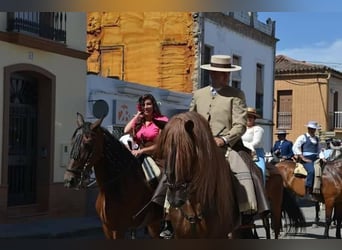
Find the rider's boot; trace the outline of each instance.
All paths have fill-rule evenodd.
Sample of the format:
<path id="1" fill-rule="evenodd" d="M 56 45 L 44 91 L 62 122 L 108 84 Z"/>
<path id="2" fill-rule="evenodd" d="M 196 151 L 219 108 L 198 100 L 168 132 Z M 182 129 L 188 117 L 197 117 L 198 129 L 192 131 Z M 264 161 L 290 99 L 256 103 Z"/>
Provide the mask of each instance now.
<path id="1" fill-rule="evenodd" d="M 311 187 L 307 187 L 306 185 L 306 193 L 304 197 L 306 199 L 312 201 L 317 201 L 317 200 L 314 196 L 313 194 L 312 196 L 312 189 Z"/>

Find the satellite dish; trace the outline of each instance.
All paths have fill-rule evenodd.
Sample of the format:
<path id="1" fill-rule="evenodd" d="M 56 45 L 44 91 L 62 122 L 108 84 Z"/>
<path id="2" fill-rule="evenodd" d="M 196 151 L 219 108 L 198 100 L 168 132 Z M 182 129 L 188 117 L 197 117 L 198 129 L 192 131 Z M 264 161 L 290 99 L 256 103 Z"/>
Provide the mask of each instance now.
<path id="1" fill-rule="evenodd" d="M 109 107 L 106 101 L 102 100 L 97 100 L 93 105 L 93 115 L 97 118 L 99 119 L 103 117 L 107 116 L 109 109 Z"/>

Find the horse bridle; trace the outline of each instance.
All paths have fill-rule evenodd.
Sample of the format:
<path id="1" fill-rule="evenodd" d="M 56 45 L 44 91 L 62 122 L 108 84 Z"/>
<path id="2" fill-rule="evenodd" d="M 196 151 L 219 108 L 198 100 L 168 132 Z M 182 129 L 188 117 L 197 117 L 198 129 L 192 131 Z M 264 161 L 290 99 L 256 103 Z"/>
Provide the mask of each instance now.
<path id="1" fill-rule="evenodd" d="M 86 156 L 84 163 L 80 164 L 83 166 L 76 168 L 78 169 L 68 169 L 67 167 L 66 171 L 72 173 L 74 176 L 74 180 L 78 181 L 75 185 L 75 189 L 77 189 L 89 187 L 90 184 L 84 184 L 85 181 L 90 179 L 91 168 L 93 164 L 91 162 L 93 155 L 93 150 L 90 150 L 90 151 Z M 70 153 L 70 159 L 74 160 L 74 161 L 79 159 L 80 158 L 80 154 L 74 150 L 77 144 L 80 148 L 81 144 L 87 145 L 83 142 L 84 140 L 84 132 L 82 132 L 76 139 L 75 143 L 74 144 Z M 75 132 L 73 137 L 75 137 L 77 134 L 79 130 L 84 130 L 84 125 L 78 128 L 77 128 Z"/>
<path id="2" fill-rule="evenodd" d="M 171 171 L 166 171 L 166 177 L 167 179 L 166 184 L 168 188 L 166 199 L 168 199 L 170 206 L 180 211 L 181 215 L 190 223 L 192 233 L 195 234 L 196 232 L 196 224 L 200 222 L 204 217 L 202 212 L 198 214 L 195 212 L 196 210 L 191 203 L 189 198 L 189 194 L 190 182 L 185 181 L 180 183 L 175 183 L 175 163 L 174 161 L 176 152 L 173 150 L 171 157 L 171 162 L 167 161 L 166 163 L 168 167 L 165 169 L 168 170 L 168 169 Z M 185 212 L 183 206 L 188 202 L 189 203 L 194 214 L 188 214 Z M 169 199 L 170 197 L 174 197 L 174 199 Z M 176 195 L 180 193 L 184 195 Z M 172 147 L 175 148 L 177 147 Z"/>

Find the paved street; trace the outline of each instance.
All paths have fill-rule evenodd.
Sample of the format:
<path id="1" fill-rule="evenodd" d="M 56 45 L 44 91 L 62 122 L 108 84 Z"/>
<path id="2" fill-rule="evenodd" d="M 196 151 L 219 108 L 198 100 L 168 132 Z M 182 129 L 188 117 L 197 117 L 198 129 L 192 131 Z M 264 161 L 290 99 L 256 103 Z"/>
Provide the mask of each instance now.
<path id="1" fill-rule="evenodd" d="M 314 205 L 306 202 L 301 205 L 301 208 L 305 216 L 306 220 L 306 227 L 303 231 L 296 234 L 291 233 L 285 234 L 283 231 L 278 239 L 324 239 L 323 234 L 324 230 L 325 214 L 325 209 L 323 204 L 320 213 L 320 221 L 317 227 L 314 226 L 315 213 L 315 209 Z M 99 231 L 90 232 L 85 234 L 75 235 L 74 234 L 73 238 L 86 239 L 105 239 L 100 229 Z M 257 232 L 260 239 L 266 239 L 266 235 L 260 219 L 256 221 L 257 228 Z M 333 225 L 329 231 L 329 234 L 332 239 L 335 239 L 335 228 Z M 142 232 L 137 232 L 137 238 L 140 239 L 145 238 L 149 238 Z M 272 233 L 271 237 L 274 239 L 274 235 Z"/>
<path id="2" fill-rule="evenodd" d="M 14 224 L 0 224 L 0 239 L 27 239 L 31 238 L 40 239 L 66 238 L 79 239 L 105 239 L 104 235 L 101 228 L 101 222 L 97 216 L 92 217 L 48 219 L 39 221 Z M 299 203 L 306 218 L 306 228 L 301 232 L 299 232 L 295 235 L 290 233 L 286 234 L 282 231 L 280 239 L 323 239 L 325 216 L 325 209 L 323 205 L 320 214 L 320 222 L 318 227 L 312 227 L 315 216 L 315 210 L 314 205 L 307 202 L 300 201 Z M 257 220 L 256 223 L 258 235 L 260 239 L 266 239 L 264 229 L 261 220 Z M 150 237 L 145 234 L 143 230 L 138 230 L 136 237 L 138 239 L 146 239 Z M 329 235 L 333 240 L 335 237 L 335 227 L 332 227 L 329 231 Z M 129 234 L 127 234 L 125 238 L 129 239 Z M 274 238 L 273 233 L 271 238 Z"/>
<path id="3" fill-rule="evenodd" d="M 325 209 L 324 204 L 321 208 L 320 215 L 319 214 L 320 220 L 317 227 L 314 225 L 315 215 L 315 209 L 314 205 L 307 202 L 300 206 L 306 219 L 306 228 L 302 232 L 298 232 L 296 235 L 291 233 L 287 234 L 283 232 L 281 234 L 280 239 L 324 239 L 323 235 L 324 231 L 325 215 Z M 266 238 L 265 230 L 262 225 L 261 219 L 256 222 L 257 228 L 257 232 L 261 240 Z M 335 239 L 335 227 L 331 226 L 329 232 L 330 238 Z M 272 239 L 275 236 L 272 234 Z"/>

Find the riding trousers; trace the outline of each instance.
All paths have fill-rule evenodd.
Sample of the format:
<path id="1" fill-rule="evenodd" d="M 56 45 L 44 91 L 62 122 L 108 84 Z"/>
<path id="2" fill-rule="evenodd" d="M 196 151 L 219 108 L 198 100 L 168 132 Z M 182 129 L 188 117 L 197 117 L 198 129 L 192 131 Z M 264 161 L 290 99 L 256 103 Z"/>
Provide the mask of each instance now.
<path id="1" fill-rule="evenodd" d="M 303 165 L 307 172 L 306 183 L 306 187 L 310 187 L 311 188 L 313 187 L 314 177 L 314 163 L 317 158 L 317 155 L 315 154 L 310 155 L 304 156 L 307 158 L 311 160 L 313 162 L 307 162 L 303 163 Z"/>
<path id="2" fill-rule="evenodd" d="M 258 160 L 259 161 L 255 162 L 258 167 L 262 170 L 263 180 L 264 187 L 266 184 L 266 173 L 265 158 L 265 154 L 263 148 L 256 148 L 255 150 L 258 157 Z"/>

